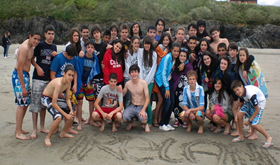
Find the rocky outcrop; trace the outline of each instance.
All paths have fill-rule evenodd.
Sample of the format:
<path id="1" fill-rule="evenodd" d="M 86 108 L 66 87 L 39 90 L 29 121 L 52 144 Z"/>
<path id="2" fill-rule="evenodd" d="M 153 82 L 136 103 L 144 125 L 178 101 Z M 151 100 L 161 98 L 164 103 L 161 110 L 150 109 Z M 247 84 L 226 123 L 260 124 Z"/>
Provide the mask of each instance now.
<path id="1" fill-rule="evenodd" d="M 245 26 L 239 26 L 227 24 L 222 23 L 218 21 L 207 21 L 207 30 L 209 33 L 210 27 L 216 25 L 220 26 L 222 38 L 228 38 L 229 41 L 237 42 L 239 46 L 253 48 L 280 48 L 280 26 L 272 25 L 268 24 L 255 27 L 257 28 L 251 29 Z M 94 24 L 86 22 L 87 23 L 70 23 L 57 20 L 52 17 L 43 18 L 39 17 L 32 17 L 34 18 L 18 19 L 10 19 L 3 21 L 0 20 L 0 34 L 9 31 L 11 35 L 13 43 L 20 43 L 24 41 L 28 36 L 29 32 L 34 28 L 39 30 L 43 34 L 45 26 L 49 24 L 54 25 L 56 34 L 54 42 L 56 44 L 66 44 L 68 41 L 68 33 L 71 28 L 75 27 L 79 29 L 82 24 L 88 25 L 90 30 Z M 154 24 L 155 22 L 142 21 L 138 21 L 141 27 L 143 34 L 146 34 L 147 27 Z M 187 25 L 182 25 L 170 23 L 166 23 L 166 30 L 171 26 L 173 35 L 174 35 L 175 31 L 178 26 L 183 26 L 187 31 Z M 103 31 L 109 28 L 111 24 L 102 24 L 101 27 Z M 120 26 L 123 22 L 116 22 L 116 24 Z M 129 26 L 134 22 L 126 22 Z"/>

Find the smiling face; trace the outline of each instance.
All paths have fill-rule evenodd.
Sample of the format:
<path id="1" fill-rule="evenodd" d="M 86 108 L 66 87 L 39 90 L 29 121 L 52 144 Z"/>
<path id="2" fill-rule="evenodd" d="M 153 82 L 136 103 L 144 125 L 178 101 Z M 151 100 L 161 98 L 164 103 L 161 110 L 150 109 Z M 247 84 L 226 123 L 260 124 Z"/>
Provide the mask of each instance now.
<path id="1" fill-rule="evenodd" d="M 115 89 L 117 84 L 117 79 L 110 79 L 109 82 L 110 89 Z"/>
<path id="2" fill-rule="evenodd" d="M 163 46 L 166 47 L 167 47 L 170 42 L 168 35 L 167 37 L 166 35 L 163 39 Z"/>
<path id="3" fill-rule="evenodd" d="M 181 50 L 179 57 L 179 61 L 182 63 L 184 63 L 187 59 L 187 53 L 182 51 Z"/>
<path id="4" fill-rule="evenodd" d="M 133 70 L 129 73 L 132 79 L 135 80 L 138 78 L 139 74 L 140 73 L 136 70 Z"/>
<path id="5" fill-rule="evenodd" d="M 211 36 L 214 40 L 219 39 L 220 31 L 215 30 L 215 32 L 214 30 L 211 34 Z"/>
<path id="6" fill-rule="evenodd" d="M 122 47 L 121 43 L 117 42 L 118 43 L 115 43 L 113 47 L 114 53 L 118 54 L 121 50 L 122 48 Z"/>
<path id="7" fill-rule="evenodd" d="M 110 31 L 112 38 L 115 38 L 117 35 L 117 29 L 116 28 L 112 28 L 112 30 Z"/>
<path id="8" fill-rule="evenodd" d="M 246 62 L 247 58 L 247 55 L 245 51 L 243 50 L 242 49 L 239 53 L 239 59 L 241 63 L 242 63 Z"/>
<path id="9" fill-rule="evenodd" d="M 134 39 L 132 43 L 132 47 L 134 52 L 136 52 L 138 49 L 140 45 L 140 41 L 138 39 Z"/>
<path id="10" fill-rule="evenodd" d="M 100 40 L 101 38 L 101 32 L 97 30 L 96 29 L 93 33 L 93 38 L 96 40 Z"/>
<path id="11" fill-rule="evenodd" d="M 74 78 L 74 71 L 73 70 L 69 70 L 65 73 L 64 71 L 64 76 L 68 83 L 71 83 Z"/>
<path id="12" fill-rule="evenodd" d="M 221 80 L 218 80 L 214 85 L 214 87 L 217 93 L 218 92 L 220 91 L 222 87 L 222 83 Z"/>
<path id="13" fill-rule="evenodd" d="M 233 49 L 229 48 L 229 54 L 231 58 L 235 58 L 237 54 L 238 53 L 236 49 Z"/>
<path id="14" fill-rule="evenodd" d="M 200 48 L 202 52 L 206 51 L 208 49 L 207 42 L 205 41 L 201 41 Z"/>
<path id="15" fill-rule="evenodd" d="M 244 89 L 243 85 L 240 87 L 235 87 L 233 90 L 237 96 L 241 97 L 241 95 L 242 97 L 244 93 Z"/>
<path id="16" fill-rule="evenodd" d="M 76 44 L 79 40 L 79 33 L 78 32 L 74 32 L 72 36 L 74 44 L 75 42 Z"/>
<path id="17" fill-rule="evenodd" d="M 220 69 L 223 71 L 225 71 L 228 67 L 228 61 L 224 59 L 221 59 L 220 65 Z"/>
<path id="18" fill-rule="evenodd" d="M 192 27 L 191 26 L 188 32 L 190 36 L 196 36 L 197 34 L 197 29 Z"/>
<path id="19" fill-rule="evenodd" d="M 89 29 L 82 29 L 81 34 L 83 39 L 86 40 L 88 39 L 89 35 Z"/>
<path id="20" fill-rule="evenodd" d="M 93 45 L 92 44 L 88 44 L 85 49 L 88 54 L 92 54 L 95 49 Z"/>
<path id="21" fill-rule="evenodd" d="M 151 45 L 147 43 L 144 43 L 144 49 L 147 51 L 149 51 L 151 47 Z"/>
<path id="22" fill-rule="evenodd" d="M 206 55 L 203 56 L 203 61 L 206 66 L 210 66 L 211 62 L 211 60 L 210 56 Z"/>
<path id="23" fill-rule="evenodd" d="M 180 48 L 178 47 L 174 47 L 171 52 L 172 54 L 173 60 L 177 58 L 178 58 L 180 50 Z"/>
<path id="24" fill-rule="evenodd" d="M 199 33 L 202 34 L 204 32 L 205 28 L 205 26 L 203 25 L 201 25 L 197 28 L 199 29 Z"/>
<path id="25" fill-rule="evenodd" d="M 33 48 L 34 47 L 35 47 L 39 44 L 41 37 L 40 35 L 35 35 L 37 34 L 33 35 L 32 38 L 30 34 L 29 37 L 29 43 L 31 43 Z"/>
<path id="26" fill-rule="evenodd" d="M 222 56 L 226 55 L 227 52 L 225 48 L 224 47 L 220 47 L 219 49 L 218 47 L 218 54 L 220 57 L 224 57 Z"/>
<path id="27" fill-rule="evenodd" d="M 188 43 L 189 48 L 193 51 L 195 50 L 196 44 L 196 40 L 192 39 L 190 39 Z"/>
<path id="28" fill-rule="evenodd" d="M 184 30 L 178 30 L 177 34 L 174 36 L 176 36 L 176 40 L 179 42 L 182 42 L 184 38 L 185 34 Z"/>

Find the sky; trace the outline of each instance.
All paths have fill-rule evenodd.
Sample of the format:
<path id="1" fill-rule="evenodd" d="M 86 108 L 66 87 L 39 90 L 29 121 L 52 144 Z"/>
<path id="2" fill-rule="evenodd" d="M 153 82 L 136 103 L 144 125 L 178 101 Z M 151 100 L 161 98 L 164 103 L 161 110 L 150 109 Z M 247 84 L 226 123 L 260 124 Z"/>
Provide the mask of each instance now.
<path id="1" fill-rule="evenodd" d="M 261 5 L 267 5 L 280 6 L 280 0 L 258 0 L 258 4 Z"/>

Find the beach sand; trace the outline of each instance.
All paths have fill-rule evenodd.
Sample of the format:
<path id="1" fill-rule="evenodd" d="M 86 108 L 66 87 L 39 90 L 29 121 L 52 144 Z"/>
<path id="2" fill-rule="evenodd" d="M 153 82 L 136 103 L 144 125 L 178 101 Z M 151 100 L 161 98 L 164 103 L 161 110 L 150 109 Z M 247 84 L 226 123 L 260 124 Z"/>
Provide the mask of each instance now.
<path id="1" fill-rule="evenodd" d="M 73 138 L 69 139 L 65 138 L 59 138 L 58 134 L 53 135 L 51 139 L 52 147 L 45 146 L 44 141 L 46 134 L 38 132 L 37 139 L 25 140 L 17 140 L 14 135 L 16 106 L 14 103 L 14 95 L 11 83 L 11 75 L 16 62 L 14 58 L 14 51 L 19 45 L 15 44 L 10 46 L 10 56 L 7 60 L 0 56 L 0 98 L 1 102 L 0 111 L 0 160 L 2 165 L 19 164 L 134 164 L 204 164 L 280 164 L 280 141 L 279 136 L 280 100 L 279 102 L 280 91 L 279 84 L 280 80 L 279 73 L 280 51 L 277 49 L 249 49 L 250 54 L 254 55 L 256 60 L 261 66 L 267 82 L 269 97 L 262 117 L 261 124 L 273 138 L 274 147 L 267 149 L 261 148 L 266 139 L 258 132 L 259 138 L 253 141 L 245 139 L 245 141 L 240 143 L 231 143 L 232 137 L 221 133 L 215 134 L 208 130 L 208 119 L 204 123 L 204 134 L 197 134 L 198 125 L 194 124 L 193 129 L 190 133 L 186 133 L 184 128 L 180 127 L 174 131 L 164 132 L 153 126 L 150 133 L 145 133 L 143 129 L 139 126 L 129 131 L 125 131 L 125 124 L 114 133 L 111 132 L 111 125 L 106 125 L 104 132 L 99 132 L 99 128 L 87 125 L 83 125 L 83 130 Z M 32 133 L 32 120 L 31 113 L 27 112 L 23 122 L 23 129 Z M 88 118 L 88 104 L 84 100 L 83 111 L 83 117 Z M 51 115 L 47 112 L 46 119 L 46 128 L 49 128 L 52 121 Z M 59 53 L 63 50 L 65 46 L 58 46 Z M 247 131 L 249 127 L 245 127 L 243 131 Z M 174 118 L 170 121 L 173 125 Z M 33 67 L 30 73 L 33 74 Z M 0 49 L 2 55 L 3 49 Z"/>

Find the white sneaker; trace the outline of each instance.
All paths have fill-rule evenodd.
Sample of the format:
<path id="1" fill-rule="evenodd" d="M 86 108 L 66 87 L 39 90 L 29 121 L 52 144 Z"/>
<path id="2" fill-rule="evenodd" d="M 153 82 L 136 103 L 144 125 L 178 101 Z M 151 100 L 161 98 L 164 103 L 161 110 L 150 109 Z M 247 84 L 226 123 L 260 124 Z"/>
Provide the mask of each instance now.
<path id="1" fill-rule="evenodd" d="M 170 124 L 169 124 L 165 126 L 171 130 L 175 130 L 174 126 L 173 128 Z"/>
<path id="2" fill-rule="evenodd" d="M 170 129 L 165 125 L 161 126 L 160 125 L 159 129 L 165 131 L 170 131 Z"/>

